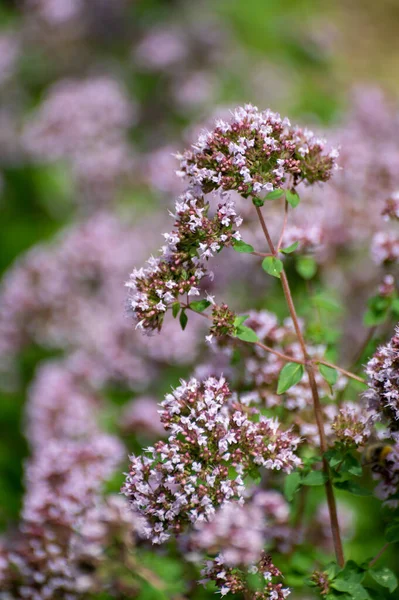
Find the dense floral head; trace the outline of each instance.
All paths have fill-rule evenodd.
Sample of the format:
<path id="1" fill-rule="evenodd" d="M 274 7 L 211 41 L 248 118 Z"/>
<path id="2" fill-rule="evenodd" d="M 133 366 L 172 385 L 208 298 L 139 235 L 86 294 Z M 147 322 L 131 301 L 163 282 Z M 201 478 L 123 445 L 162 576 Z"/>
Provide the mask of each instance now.
<path id="1" fill-rule="evenodd" d="M 161 255 L 157 258 L 150 258 L 148 267 L 133 271 L 126 285 L 130 291 L 128 308 L 133 314 L 140 328 L 150 330 L 161 329 L 166 311 L 183 296 L 187 298 L 200 296 L 199 283 L 207 274 L 206 261 L 217 253 L 225 246 L 231 245 L 234 240 L 240 239 L 240 234 L 234 229 L 241 224 L 241 220 L 236 214 L 233 203 L 228 200 L 218 205 L 214 215 L 210 215 L 210 203 L 201 196 L 194 196 L 191 192 L 187 192 L 177 200 L 174 228 L 172 232 L 163 234 L 167 242 L 161 249 Z"/>
<path id="2" fill-rule="evenodd" d="M 387 422 L 389 429 L 393 432 L 398 432 L 399 428 L 399 328 L 397 327 L 394 335 L 388 343 L 380 348 L 369 361 L 366 368 L 366 372 L 368 376 L 368 381 L 369 389 L 366 393 L 370 406 L 380 418 L 384 418 Z"/>
<path id="3" fill-rule="evenodd" d="M 202 133 L 193 148 L 180 156 L 181 162 L 179 175 L 189 178 L 191 185 L 199 187 L 204 193 L 217 189 L 234 190 L 245 196 L 262 197 L 266 193 L 282 187 L 286 182 L 295 185 L 302 181 L 311 184 L 320 181 L 326 181 L 330 178 L 338 153 L 335 149 L 325 153 L 325 142 L 306 129 L 292 126 L 287 118 L 282 119 L 280 115 L 269 110 L 261 111 L 250 104 L 244 107 L 236 109 L 230 122 L 217 121 L 214 131 Z"/>
<path id="4" fill-rule="evenodd" d="M 146 456 L 131 457 L 131 468 L 123 489 L 133 508 L 147 519 L 146 535 L 155 543 L 161 543 L 168 539 L 170 532 L 179 533 L 190 525 L 212 518 L 217 507 L 233 500 L 242 501 L 244 488 L 242 477 L 257 472 L 261 468 L 290 472 L 302 463 L 294 453 L 300 440 L 289 431 L 281 431 L 277 421 L 265 418 L 257 409 L 242 405 L 231 393 L 224 378 L 217 379 L 210 377 L 202 383 L 194 378 L 182 384 L 162 402 L 161 419 L 169 435 L 167 442 L 159 442 L 147 450 Z"/>
<path id="5" fill-rule="evenodd" d="M 215 559 L 207 561 L 205 567 L 200 574 L 204 577 L 200 583 L 205 584 L 210 581 L 213 581 L 219 589 L 222 597 L 230 593 L 235 594 L 243 593 L 245 596 L 254 600 L 283 600 L 288 597 L 291 590 L 278 581 L 282 578 L 282 573 L 273 563 L 271 556 L 267 554 L 263 554 L 258 563 L 245 570 L 231 567 L 225 564 L 222 556 L 217 556 Z M 258 585 L 249 587 L 248 578 L 249 573 L 255 580 Z"/>

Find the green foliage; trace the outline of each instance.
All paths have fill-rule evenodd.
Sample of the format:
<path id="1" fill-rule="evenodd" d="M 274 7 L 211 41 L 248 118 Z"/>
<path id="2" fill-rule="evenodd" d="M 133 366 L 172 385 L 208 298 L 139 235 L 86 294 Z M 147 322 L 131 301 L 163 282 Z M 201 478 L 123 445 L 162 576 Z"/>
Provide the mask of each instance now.
<path id="1" fill-rule="evenodd" d="M 262 267 L 268 274 L 278 278 L 280 278 L 280 275 L 283 269 L 283 265 L 282 261 L 274 256 L 269 256 L 264 258 L 262 262 Z"/>
<path id="2" fill-rule="evenodd" d="M 388 568 L 384 567 L 377 569 L 373 568 L 369 570 L 369 573 L 374 580 L 380 585 L 385 588 L 388 588 L 389 592 L 393 592 L 397 588 L 398 584 L 397 578 L 393 572 Z"/>
<path id="3" fill-rule="evenodd" d="M 332 386 L 337 382 L 338 376 L 337 370 L 333 368 L 322 364 L 319 364 L 319 369 L 320 373 L 328 384 Z"/>
<path id="4" fill-rule="evenodd" d="M 268 193 L 265 198 L 267 200 L 273 200 L 281 198 L 285 195 L 286 191 L 282 189 L 278 188 L 280 189 L 276 189 Z"/>
<path id="5" fill-rule="evenodd" d="M 242 325 L 239 325 L 236 330 L 235 337 L 236 337 L 241 340 L 247 342 L 251 342 L 253 343 L 258 341 L 258 337 L 254 330 L 246 326 Z"/>
<path id="6" fill-rule="evenodd" d="M 286 193 L 286 199 L 289 204 L 294 208 L 297 207 L 300 202 L 300 198 L 296 191 L 294 190 L 287 190 Z"/>
<path id="7" fill-rule="evenodd" d="M 184 330 L 185 329 L 188 322 L 188 318 L 185 309 L 182 309 L 179 319 L 182 330 Z"/>
<path id="8" fill-rule="evenodd" d="M 197 312 L 204 312 L 211 304 L 211 302 L 207 300 L 203 299 L 202 300 L 191 302 L 189 306 L 191 309 Z"/>
<path id="9" fill-rule="evenodd" d="M 298 247 L 299 243 L 300 242 L 296 241 L 289 246 L 285 248 L 281 248 L 280 251 L 281 252 L 285 254 L 289 254 L 294 252 Z"/>
<path id="10" fill-rule="evenodd" d="M 308 280 L 313 278 L 317 271 L 317 264 L 314 259 L 314 258 L 310 256 L 305 255 L 303 256 L 297 256 L 296 267 L 297 271 L 303 279 Z"/>
<path id="11" fill-rule="evenodd" d="M 294 363 L 287 363 L 283 368 L 280 373 L 278 381 L 277 394 L 282 394 L 295 385 L 301 380 L 304 374 L 304 367 L 302 364 Z"/>
<path id="12" fill-rule="evenodd" d="M 233 243 L 233 248 L 236 252 L 243 253 L 250 253 L 254 252 L 254 247 L 249 244 L 248 244 L 241 240 L 238 240 Z"/>

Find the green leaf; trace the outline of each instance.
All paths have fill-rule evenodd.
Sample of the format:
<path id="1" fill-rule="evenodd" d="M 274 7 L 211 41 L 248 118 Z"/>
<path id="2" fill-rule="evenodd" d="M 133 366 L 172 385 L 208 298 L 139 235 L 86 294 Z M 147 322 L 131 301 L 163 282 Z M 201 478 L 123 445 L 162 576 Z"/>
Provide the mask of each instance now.
<path id="1" fill-rule="evenodd" d="M 318 307 L 323 309 L 329 312 L 341 312 L 342 308 L 341 304 L 336 300 L 328 295 L 324 293 L 320 293 L 315 295 L 312 299 L 313 304 Z"/>
<path id="2" fill-rule="evenodd" d="M 398 586 L 398 582 L 397 578 L 393 572 L 388 568 L 384 567 L 379 569 L 370 569 L 369 572 L 373 579 L 380 585 L 384 587 L 389 589 L 391 594 Z"/>
<path id="3" fill-rule="evenodd" d="M 284 494 L 287 500 L 287 501 L 291 502 L 295 494 L 299 489 L 301 484 L 301 474 L 297 471 L 295 471 L 285 477 L 284 484 Z"/>
<path id="4" fill-rule="evenodd" d="M 235 320 L 234 321 L 234 326 L 237 328 L 241 326 L 249 317 L 249 315 L 242 315 L 240 316 L 236 316 Z"/>
<path id="5" fill-rule="evenodd" d="M 395 298 L 392 302 L 391 307 L 392 312 L 397 316 L 398 316 L 399 312 L 399 298 Z"/>
<path id="6" fill-rule="evenodd" d="M 368 496 L 372 493 L 369 490 L 360 486 L 356 483 L 351 481 L 334 481 L 334 486 L 338 489 L 345 491 L 357 496 Z"/>
<path id="7" fill-rule="evenodd" d="M 304 366 L 300 364 L 294 363 L 287 363 L 283 368 L 280 373 L 279 377 L 277 390 L 277 394 L 282 394 L 295 385 L 301 380 L 304 374 Z"/>
<path id="8" fill-rule="evenodd" d="M 267 200 L 274 200 L 283 197 L 286 192 L 286 190 L 279 188 L 280 189 L 276 189 L 268 193 L 265 198 Z"/>
<path id="9" fill-rule="evenodd" d="M 204 300 L 195 301 L 190 303 L 189 307 L 193 310 L 197 312 L 202 312 L 211 305 L 211 302 L 207 300 L 203 299 Z"/>
<path id="10" fill-rule="evenodd" d="M 399 522 L 395 522 L 388 527 L 385 534 L 385 537 L 388 542 L 393 543 L 399 542 Z"/>
<path id="11" fill-rule="evenodd" d="M 236 337 L 241 340 L 247 342 L 253 342 L 251 343 L 257 342 L 259 338 L 258 337 L 254 330 L 250 328 L 243 325 L 241 325 L 237 328 L 235 336 Z"/>
<path id="12" fill-rule="evenodd" d="M 313 257 L 307 256 L 300 256 L 297 258 L 296 267 L 297 271 L 302 278 L 307 280 L 312 278 L 315 274 L 317 270 L 317 264 Z"/>
<path id="13" fill-rule="evenodd" d="M 300 198 L 299 196 L 295 190 L 287 190 L 286 193 L 286 199 L 289 204 L 294 208 L 300 203 Z"/>
<path id="14" fill-rule="evenodd" d="M 250 253 L 254 252 L 254 249 L 252 245 L 248 244 L 241 240 L 238 240 L 234 242 L 233 246 L 232 246 L 235 251 L 241 253 Z"/>
<path id="15" fill-rule="evenodd" d="M 366 589 L 360 583 L 349 580 L 338 579 L 331 583 L 331 587 L 341 592 L 347 592 L 353 600 L 370 600 L 370 597 Z"/>
<path id="16" fill-rule="evenodd" d="M 180 308 L 180 304 L 179 302 L 175 302 L 172 306 L 172 313 L 174 318 L 176 318 L 179 312 Z"/>
<path id="17" fill-rule="evenodd" d="M 281 252 L 285 254 L 289 254 L 293 252 L 297 249 L 299 245 L 299 241 L 297 241 L 285 248 L 281 248 L 280 251 Z"/>
<path id="18" fill-rule="evenodd" d="M 363 473 L 362 465 L 360 463 L 350 452 L 343 453 L 336 449 L 336 455 L 334 456 L 329 453 L 335 450 L 332 449 L 324 454 L 328 461 L 331 468 L 339 467 L 339 474 L 349 473 L 357 477 L 361 477 Z"/>
<path id="19" fill-rule="evenodd" d="M 364 315 L 363 320 L 365 326 L 370 327 L 374 326 L 379 325 L 385 322 L 388 316 L 388 311 L 378 312 L 371 310 L 373 309 L 368 309 Z"/>
<path id="20" fill-rule="evenodd" d="M 322 364 L 318 364 L 320 373 L 322 376 L 330 386 L 332 386 L 337 382 L 338 376 L 337 370 L 333 368 Z"/>
<path id="21" fill-rule="evenodd" d="M 183 309 L 180 314 L 180 324 L 183 331 L 186 327 L 188 320 L 185 309 Z"/>
<path id="22" fill-rule="evenodd" d="M 323 485 L 327 480 L 327 475 L 324 473 L 320 471 L 312 471 L 303 477 L 301 481 L 302 485 L 311 486 L 316 486 Z"/>
<path id="23" fill-rule="evenodd" d="M 262 268 L 269 274 L 275 277 L 279 278 L 281 273 L 283 269 L 283 264 L 281 260 L 273 256 L 267 256 L 262 262 Z"/>

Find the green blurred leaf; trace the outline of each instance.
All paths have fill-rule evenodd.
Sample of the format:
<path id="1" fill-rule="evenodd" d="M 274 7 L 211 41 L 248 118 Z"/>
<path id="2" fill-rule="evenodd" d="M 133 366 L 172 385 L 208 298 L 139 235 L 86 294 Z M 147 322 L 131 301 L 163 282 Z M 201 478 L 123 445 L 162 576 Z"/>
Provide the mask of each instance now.
<path id="1" fill-rule="evenodd" d="M 356 483 L 352 481 L 335 481 L 334 486 L 338 489 L 345 491 L 357 496 L 368 496 L 372 493 L 367 489 L 360 486 Z"/>
<path id="2" fill-rule="evenodd" d="M 233 243 L 233 248 L 236 252 L 243 253 L 250 253 L 254 252 L 254 249 L 252 245 L 248 244 L 241 240 L 238 240 Z"/>
<path id="3" fill-rule="evenodd" d="M 268 193 L 265 198 L 267 200 L 274 200 L 283 197 L 286 192 L 287 191 L 280 188 L 279 188 Z"/>
<path id="4" fill-rule="evenodd" d="M 258 337 L 254 330 L 250 328 L 243 325 L 241 325 L 237 328 L 235 336 L 236 337 L 242 341 L 251 342 L 253 343 L 258 341 Z"/>
<path id="5" fill-rule="evenodd" d="M 182 330 L 185 330 L 186 326 L 188 322 L 188 318 L 185 309 L 183 309 L 180 314 L 180 323 Z"/>
<path id="6" fill-rule="evenodd" d="M 318 365 L 320 373 L 322 376 L 330 386 L 332 386 L 337 382 L 338 376 L 337 370 L 333 368 L 322 364 Z"/>
<path id="7" fill-rule="evenodd" d="M 289 254 L 293 252 L 298 248 L 299 242 L 300 241 L 297 241 L 285 248 L 281 248 L 280 251 L 281 252 L 285 254 Z"/>
<path id="8" fill-rule="evenodd" d="M 280 373 L 278 381 L 277 394 L 282 394 L 295 385 L 301 380 L 304 374 L 304 366 L 300 364 L 294 363 L 287 363 L 283 368 Z"/>
<path id="9" fill-rule="evenodd" d="M 287 190 L 286 193 L 286 199 L 289 204 L 294 208 L 300 203 L 300 198 L 299 196 L 295 190 Z"/>
<path id="10" fill-rule="evenodd" d="M 313 258 L 309 256 L 298 256 L 296 266 L 297 271 L 301 277 L 307 280 L 312 278 L 316 274 L 317 270 L 317 264 Z"/>
<path id="11" fill-rule="evenodd" d="M 309 486 L 317 486 L 322 485 L 326 482 L 328 478 L 326 474 L 320 471 L 312 471 L 303 477 L 301 481 L 302 485 Z"/>
<path id="12" fill-rule="evenodd" d="M 284 480 L 284 494 L 287 500 L 290 502 L 292 501 L 295 494 L 299 489 L 301 484 L 301 476 L 299 472 L 295 471 L 294 472 L 286 476 Z"/>
<path id="13" fill-rule="evenodd" d="M 189 307 L 192 309 L 197 312 L 202 312 L 208 308 L 211 304 L 211 302 L 207 300 L 203 299 L 204 300 L 195 301 L 190 303 Z"/>
<path id="14" fill-rule="evenodd" d="M 388 568 L 384 567 L 379 569 L 370 569 L 368 572 L 377 583 L 382 586 L 389 589 L 391 593 L 396 589 L 398 585 L 398 581 L 396 575 Z"/>
<path id="15" fill-rule="evenodd" d="M 281 260 L 273 256 L 267 256 L 262 262 L 262 268 L 269 274 L 275 277 L 280 278 L 280 274 L 283 269 L 283 264 Z"/>
<path id="16" fill-rule="evenodd" d="M 172 306 L 172 314 L 174 318 L 176 318 L 180 310 L 180 304 L 179 302 L 175 302 Z"/>

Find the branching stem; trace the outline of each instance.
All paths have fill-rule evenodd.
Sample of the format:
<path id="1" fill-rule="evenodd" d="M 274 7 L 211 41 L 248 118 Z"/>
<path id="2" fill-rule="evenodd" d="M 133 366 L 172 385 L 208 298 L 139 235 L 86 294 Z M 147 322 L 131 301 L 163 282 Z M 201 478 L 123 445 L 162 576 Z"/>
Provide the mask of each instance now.
<path id="1" fill-rule="evenodd" d="M 284 268 L 280 275 L 282 286 L 288 307 L 294 326 L 302 352 L 305 363 L 313 400 L 314 412 L 319 434 L 320 443 L 320 447 L 323 457 L 323 471 L 327 477 L 325 487 L 330 518 L 331 527 L 336 557 L 338 563 L 341 567 L 345 563 L 338 519 L 334 491 L 331 482 L 328 463 L 324 457 L 328 447 L 324 426 L 322 409 L 316 382 L 315 378 L 314 365 L 309 358 L 304 338 L 299 323 L 288 280 Z M 256 207 L 261 226 L 271 252 L 275 257 L 277 253 L 261 211 L 259 207 Z"/>

